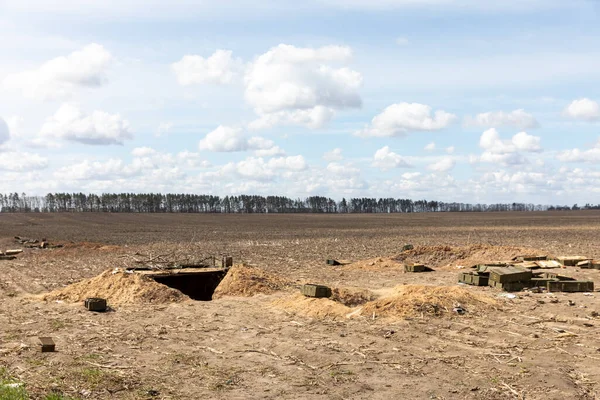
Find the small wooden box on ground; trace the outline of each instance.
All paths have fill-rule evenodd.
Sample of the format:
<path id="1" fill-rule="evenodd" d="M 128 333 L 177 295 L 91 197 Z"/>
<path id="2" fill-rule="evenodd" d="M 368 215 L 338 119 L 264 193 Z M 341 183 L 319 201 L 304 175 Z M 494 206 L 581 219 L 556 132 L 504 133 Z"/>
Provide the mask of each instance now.
<path id="1" fill-rule="evenodd" d="M 463 272 L 459 274 L 458 282 L 476 286 L 487 286 L 489 278 L 487 274 L 481 274 L 474 272 Z"/>
<path id="2" fill-rule="evenodd" d="M 413 264 L 411 265 L 405 265 L 405 272 L 424 272 L 429 270 L 425 265 L 421 264 Z"/>
<path id="3" fill-rule="evenodd" d="M 532 271 L 528 269 L 521 268 L 512 266 L 500 268 L 495 267 L 488 269 L 489 273 L 490 273 L 489 280 L 499 283 L 520 282 L 527 281 L 532 278 Z"/>
<path id="4" fill-rule="evenodd" d="M 592 292 L 594 289 L 594 283 L 591 281 L 551 281 L 547 283 L 547 288 L 549 292 Z"/>
<path id="5" fill-rule="evenodd" d="M 107 310 L 107 303 L 106 299 L 98 298 L 87 298 L 84 302 L 84 307 L 90 311 L 103 312 Z"/>
<path id="6" fill-rule="evenodd" d="M 562 257 L 557 257 L 558 262 L 563 266 L 576 266 L 579 262 L 588 260 L 590 259 L 589 257 L 579 256 L 560 256 Z"/>
<path id="7" fill-rule="evenodd" d="M 332 292 L 330 288 L 326 286 L 322 285 L 310 284 L 306 284 L 301 287 L 301 292 L 303 295 L 308 297 L 323 298 L 331 297 Z"/>
<path id="8" fill-rule="evenodd" d="M 39 337 L 41 352 L 54 352 L 55 350 L 55 344 L 52 338 L 50 337 Z"/>
<path id="9" fill-rule="evenodd" d="M 586 260 L 584 261 L 578 262 L 576 266 L 581 268 L 584 269 L 600 269 L 600 261 L 596 260 Z"/>

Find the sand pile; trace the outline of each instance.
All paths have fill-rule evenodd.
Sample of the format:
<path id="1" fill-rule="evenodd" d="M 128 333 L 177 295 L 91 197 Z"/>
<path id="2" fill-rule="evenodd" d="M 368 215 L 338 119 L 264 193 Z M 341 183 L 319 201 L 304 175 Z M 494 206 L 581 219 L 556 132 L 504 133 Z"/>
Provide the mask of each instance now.
<path id="1" fill-rule="evenodd" d="M 272 305 L 276 308 L 302 316 L 320 319 L 325 319 L 342 320 L 350 317 L 353 309 L 333 300 L 325 298 L 313 298 L 307 297 L 298 293 L 274 301 Z"/>
<path id="2" fill-rule="evenodd" d="M 487 295 L 464 288 L 448 286 L 402 285 L 394 288 L 389 295 L 374 300 L 375 294 L 364 289 L 333 289 L 332 293 L 338 292 L 330 298 L 309 298 L 297 293 L 277 300 L 272 303 L 274 307 L 292 313 L 311 318 L 341 320 L 360 317 L 365 318 L 372 318 L 373 314 L 378 318 L 401 319 L 417 316 L 425 316 L 436 317 L 454 313 L 453 308 L 459 305 L 470 314 L 498 307 L 496 300 Z M 353 294 L 353 296 L 338 294 L 344 292 Z M 349 301 L 357 297 L 361 300 Z M 366 297 L 372 299 L 365 302 Z M 362 291 L 362 295 L 357 295 Z"/>
<path id="3" fill-rule="evenodd" d="M 250 297 L 258 293 L 267 294 L 282 290 L 289 286 L 290 282 L 283 278 L 265 271 L 259 268 L 242 265 L 236 265 L 231 268 L 215 290 L 213 296 L 213 300 L 225 296 L 239 296 Z"/>
<path id="4" fill-rule="evenodd" d="M 403 285 L 394 288 L 393 293 L 378 300 L 366 303 L 362 309 L 361 314 L 366 316 L 389 317 L 401 318 L 420 315 L 439 316 L 451 312 L 456 305 L 460 305 L 470 313 L 475 313 L 482 310 L 493 308 L 497 305 L 497 301 L 490 296 L 470 290 L 466 288 L 447 286 Z"/>
<path id="5" fill-rule="evenodd" d="M 378 297 L 374 293 L 366 289 L 360 288 L 332 288 L 332 295 L 330 299 L 334 301 L 342 304 L 349 307 L 353 307 L 361 305 L 374 300 Z"/>
<path id="6" fill-rule="evenodd" d="M 422 263 L 428 266 L 433 267 L 455 266 L 460 265 L 467 267 L 486 262 L 501 261 L 507 261 L 518 255 L 531 254 L 545 254 L 542 251 L 526 247 L 496 246 L 481 244 L 478 245 L 462 246 L 450 247 L 452 246 L 417 246 L 412 250 L 405 251 L 392 258 L 401 263 Z"/>
<path id="7" fill-rule="evenodd" d="M 62 300 L 68 302 L 80 302 L 89 297 L 99 297 L 107 299 L 109 305 L 115 305 L 139 303 L 150 303 L 157 304 L 183 301 L 189 298 L 179 291 L 158 283 L 149 277 L 134 273 L 127 273 L 120 269 L 106 271 L 96 277 L 78 282 L 41 296 L 46 301 Z"/>

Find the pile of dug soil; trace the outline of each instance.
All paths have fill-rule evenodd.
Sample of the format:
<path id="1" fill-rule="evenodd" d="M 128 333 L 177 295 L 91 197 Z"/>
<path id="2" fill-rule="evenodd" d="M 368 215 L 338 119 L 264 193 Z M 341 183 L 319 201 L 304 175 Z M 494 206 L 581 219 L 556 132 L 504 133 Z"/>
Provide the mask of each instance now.
<path id="1" fill-rule="evenodd" d="M 285 289 L 290 285 L 289 281 L 276 275 L 268 273 L 262 269 L 245 265 L 236 265 L 231 268 L 215 290 L 213 294 L 213 299 L 217 299 L 226 296 L 235 296 L 250 297 L 258 293 L 268 294 Z"/>
<path id="2" fill-rule="evenodd" d="M 371 302 L 366 303 L 362 309 L 361 315 L 370 316 L 400 318 L 423 315 L 439 316 L 453 312 L 453 308 L 458 305 L 470 313 L 476 313 L 480 311 L 496 307 L 498 302 L 490 296 L 465 288 L 450 286 L 406 285 L 394 287 L 392 294 Z"/>
<path id="3" fill-rule="evenodd" d="M 134 273 L 128 273 L 120 269 L 108 270 L 93 278 L 84 280 L 41 296 L 43 301 L 51 301 L 60 300 L 68 302 L 81 302 L 90 297 L 106 298 L 109 305 L 116 305 L 140 303 L 150 303 L 157 304 L 183 301 L 190 298 L 179 291 L 158 283 L 150 277 Z"/>
<path id="4" fill-rule="evenodd" d="M 455 266 L 460 265 L 467 267 L 487 262 L 502 261 L 507 261 L 518 255 L 531 254 L 545 254 L 542 251 L 525 247 L 501 246 L 497 246 L 482 244 L 477 245 L 463 246 L 450 247 L 452 246 L 416 246 L 411 250 L 405 251 L 392 258 L 398 262 L 407 264 L 412 263 L 421 263 L 431 267 Z"/>
<path id="5" fill-rule="evenodd" d="M 330 299 L 337 302 L 349 307 L 353 307 L 361 305 L 374 300 L 378 297 L 374 293 L 366 289 L 360 288 L 353 288 L 350 287 L 346 288 L 332 288 L 332 295 Z"/>
<path id="6" fill-rule="evenodd" d="M 316 298 L 306 297 L 298 293 L 274 301 L 272 305 L 276 308 L 299 315 L 319 319 L 343 320 L 350 317 L 349 313 L 352 313 L 353 309 L 333 300 L 326 298 Z"/>

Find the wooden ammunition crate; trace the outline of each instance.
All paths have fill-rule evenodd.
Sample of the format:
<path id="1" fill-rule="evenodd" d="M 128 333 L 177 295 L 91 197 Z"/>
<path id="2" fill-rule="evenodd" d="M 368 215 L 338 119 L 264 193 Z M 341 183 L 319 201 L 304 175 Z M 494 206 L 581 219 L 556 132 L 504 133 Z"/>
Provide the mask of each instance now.
<path id="1" fill-rule="evenodd" d="M 477 275 L 473 275 L 472 282 L 473 286 L 487 286 L 489 283 L 489 275 L 485 274 L 475 274 Z"/>
<path id="2" fill-rule="evenodd" d="M 40 345 L 41 352 L 54 352 L 55 350 L 55 344 L 52 338 L 50 337 L 39 337 Z"/>
<path id="3" fill-rule="evenodd" d="M 594 283 L 591 281 L 551 281 L 547 283 L 547 288 L 549 292 L 592 292 L 594 289 Z"/>
<path id="4" fill-rule="evenodd" d="M 425 272 L 430 270 L 425 266 L 426 265 L 421 264 L 414 264 L 410 265 L 405 265 L 405 272 Z"/>
<path id="5" fill-rule="evenodd" d="M 106 299 L 98 298 L 87 298 L 84 302 L 84 307 L 90 311 L 94 311 L 101 312 L 106 311 L 107 307 L 107 303 Z"/>
<path id="6" fill-rule="evenodd" d="M 331 297 L 332 292 L 330 288 L 326 286 L 322 285 L 310 284 L 306 284 L 301 287 L 301 293 L 305 296 L 309 297 L 322 298 Z"/>
<path id="7" fill-rule="evenodd" d="M 579 262 L 588 260 L 591 258 L 580 256 L 560 256 L 562 257 L 557 257 L 557 261 L 563 266 L 576 266 Z"/>
<path id="8" fill-rule="evenodd" d="M 530 287 L 547 287 L 547 283 L 552 281 L 556 281 L 559 280 L 555 278 L 551 278 L 535 277 L 537 278 L 532 278 L 530 281 Z"/>
<path id="9" fill-rule="evenodd" d="M 489 269 L 490 276 L 489 280 L 499 283 L 520 282 L 527 281 L 532 278 L 532 271 L 528 269 L 520 268 L 512 266 L 501 268 L 494 267 Z"/>
<path id="10" fill-rule="evenodd" d="M 502 283 L 495 281 L 489 280 L 488 282 L 488 286 L 506 291 L 519 291 L 523 290 L 528 282 L 510 282 Z"/>
<path id="11" fill-rule="evenodd" d="M 463 272 L 458 274 L 458 281 L 459 283 L 472 284 L 473 282 L 474 273 L 470 272 Z"/>

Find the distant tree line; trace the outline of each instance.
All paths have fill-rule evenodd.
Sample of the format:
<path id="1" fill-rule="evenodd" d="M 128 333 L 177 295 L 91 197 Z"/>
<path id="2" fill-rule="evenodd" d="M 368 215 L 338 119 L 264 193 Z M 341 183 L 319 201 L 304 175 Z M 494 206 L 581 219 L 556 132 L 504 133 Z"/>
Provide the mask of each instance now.
<path id="1" fill-rule="evenodd" d="M 389 198 L 352 198 L 339 201 L 320 196 L 313 196 L 302 199 L 293 199 L 282 196 L 272 196 L 244 195 L 223 197 L 211 195 L 147 193 L 143 194 L 127 193 L 105 193 L 100 195 L 79 193 L 50 193 L 45 196 L 29 196 L 25 194 L 12 193 L 6 195 L 0 194 L 0 212 L 98 212 L 151 213 L 409 213 L 432 212 L 479 212 L 502 211 L 530 211 L 600 209 L 600 204 L 596 205 L 550 206 L 521 203 L 477 204 Z"/>

